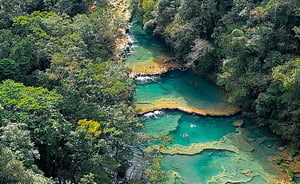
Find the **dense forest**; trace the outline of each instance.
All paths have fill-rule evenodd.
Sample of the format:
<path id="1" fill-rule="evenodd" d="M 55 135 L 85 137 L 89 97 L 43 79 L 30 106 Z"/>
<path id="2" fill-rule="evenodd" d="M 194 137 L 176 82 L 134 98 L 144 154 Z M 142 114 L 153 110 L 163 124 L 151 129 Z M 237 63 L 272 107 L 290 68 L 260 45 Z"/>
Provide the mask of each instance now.
<path id="1" fill-rule="evenodd" d="M 135 0 L 135 10 L 140 16 L 140 21 L 144 24 L 144 28 L 163 38 L 177 56 L 186 62 L 187 66 L 192 66 L 203 73 L 212 76 L 217 83 L 225 88 L 229 96 L 228 101 L 240 107 L 249 116 L 255 119 L 258 125 L 269 127 L 277 134 L 299 147 L 300 133 L 300 0 L 201 0 Z"/>
<path id="2" fill-rule="evenodd" d="M 123 179 L 128 165 L 128 161 L 132 156 L 132 147 L 139 144 L 138 134 L 133 131 L 141 126 L 131 107 L 129 100 L 134 90 L 133 80 L 128 77 L 129 70 L 124 67 L 124 63 L 117 61 L 121 59 L 115 57 L 115 40 L 122 36 L 120 30 L 125 29 L 128 23 L 115 13 L 119 9 L 118 1 L 44 0 L 18 0 L 6 1 L 0 0 L 0 78 L 1 82 L 0 89 L 0 183 L 40 183 L 53 183 L 53 179 L 63 182 L 67 180 L 77 183 L 116 183 Z M 128 1 L 121 2 L 129 5 Z M 121 57 L 122 53 L 116 53 Z"/>
<path id="3" fill-rule="evenodd" d="M 124 52 L 116 53 L 116 41 L 122 37 L 129 21 L 116 12 L 120 10 L 120 2 L 129 6 L 130 0 L 14 0 L 8 1 L 0 0 L 0 179 L 0 183 L 53 183 L 54 179 L 62 182 L 71 181 L 75 183 L 112 183 L 125 182 L 125 176 L 130 160 L 133 156 L 133 147 L 138 147 L 146 139 L 143 134 L 136 132 L 143 127 L 130 104 L 135 88 L 135 84 L 123 62 Z M 138 16 L 145 29 L 162 38 L 172 49 L 177 57 L 185 61 L 187 66 L 194 67 L 201 72 L 211 76 L 229 93 L 229 102 L 240 107 L 247 116 L 255 119 L 258 125 L 269 127 L 277 134 L 299 147 L 300 137 L 300 0 L 135 0 L 131 0 L 133 13 Z M 157 166 L 152 174 L 150 170 L 150 180 L 158 180 L 153 175 L 161 174 Z"/>

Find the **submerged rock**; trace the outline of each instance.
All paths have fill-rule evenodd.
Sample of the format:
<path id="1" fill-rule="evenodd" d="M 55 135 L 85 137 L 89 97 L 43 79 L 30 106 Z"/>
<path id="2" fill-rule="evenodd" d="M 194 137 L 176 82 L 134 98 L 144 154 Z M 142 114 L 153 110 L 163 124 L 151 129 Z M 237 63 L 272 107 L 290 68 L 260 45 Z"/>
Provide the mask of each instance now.
<path id="1" fill-rule="evenodd" d="M 296 173 L 300 175 L 300 155 L 299 155 L 295 157 L 292 162 L 291 161 L 289 165 L 290 167 L 293 171 L 295 173 Z"/>
<path id="2" fill-rule="evenodd" d="M 193 143 L 189 146 L 179 145 L 181 144 L 175 144 L 169 147 L 162 149 L 157 145 L 151 146 L 145 149 L 146 152 L 150 152 L 153 150 L 159 150 L 161 153 L 166 154 L 175 155 L 173 154 L 189 155 L 193 155 L 198 154 L 205 150 L 219 150 L 228 151 L 236 153 L 239 153 L 239 150 L 234 146 L 222 141 L 211 141 L 213 142 L 201 143 Z"/>
<path id="3" fill-rule="evenodd" d="M 146 133 L 154 137 L 158 137 L 161 134 L 166 134 L 172 131 L 176 130 L 176 129 L 178 126 L 179 118 L 180 120 L 181 116 L 180 114 L 169 115 L 165 116 L 164 115 L 160 116 L 160 114 L 164 113 L 162 111 L 155 111 L 152 113 L 156 116 L 159 116 L 159 118 L 152 119 L 151 121 L 146 121 L 144 122 Z"/>
<path id="4" fill-rule="evenodd" d="M 232 133 L 227 135 L 226 134 L 225 139 L 231 143 L 236 146 L 243 151 L 250 152 L 254 151 L 255 150 L 253 146 L 248 143 L 243 137 L 241 134 Z"/>
<path id="5" fill-rule="evenodd" d="M 233 125 L 237 127 L 242 127 L 244 124 L 244 120 L 238 120 L 234 122 Z"/>
<path id="6" fill-rule="evenodd" d="M 228 116 L 236 114 L 239 110 L 238 108 L 230 106 L 226 106 L 228 107 L 223 109 L 222 108 L 216 109 L 218 108 L 212 109 L 200 109 L 193 107 L 188 106 L 186 100 L 183 98 L 162 98 L 152 102 L 148 101 L 144 102 L 136 102 L 135 105 L 135 110 L 137 114 L 143 114 L 157 110 L 164 109 L 175 109 L 188 113 L 193 114 L 197 114 L 205 116 L 209 115 L 212 116 Z"/>

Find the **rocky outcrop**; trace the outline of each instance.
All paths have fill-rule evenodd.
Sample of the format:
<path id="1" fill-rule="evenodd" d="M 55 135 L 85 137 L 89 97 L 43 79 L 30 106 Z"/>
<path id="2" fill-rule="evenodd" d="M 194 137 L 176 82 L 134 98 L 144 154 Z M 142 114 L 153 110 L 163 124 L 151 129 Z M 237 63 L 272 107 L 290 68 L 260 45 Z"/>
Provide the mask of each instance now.
<path id="1" fill-rule="evenodd" d="M 177 69 L 182 68 L 184 67 L 182 63 L 177 61 L 175 62 L 174 63 L 175 59 L 174 58 L 166 56 L 160 56 L 162 57 L 148 59 L 147 61 L 130 63 L 127 63 L 127 65 L 131 70 L 132 71 L 130 75 L 133 77 L 140 74 L 149 74 L 147 75 L 161 74 L 167 72 L 172 69 Z"/>
<path id="2" fill-rule="evenodd" d="M 225 142 L 221 141 L 211 141 L 213 142 L 201 143 L 194 143 L 189 146 L 179 145 L 181 144 L 175 144 L 169 147 L 164 148 L 160 148 L 159 145 L 157 145 L 151 146 L 145 149 L 145 152 L 150 152 L 153 150 L 160 150 L 158 151 L 164 154 L 168 154 L 172 155 L 176 154 L 187 155 L 193 155 L 198 154 L 205 150 L 215 150 L 228 151 L 236 153 L 239 153 L 239 150 L 235 147 Z"/>

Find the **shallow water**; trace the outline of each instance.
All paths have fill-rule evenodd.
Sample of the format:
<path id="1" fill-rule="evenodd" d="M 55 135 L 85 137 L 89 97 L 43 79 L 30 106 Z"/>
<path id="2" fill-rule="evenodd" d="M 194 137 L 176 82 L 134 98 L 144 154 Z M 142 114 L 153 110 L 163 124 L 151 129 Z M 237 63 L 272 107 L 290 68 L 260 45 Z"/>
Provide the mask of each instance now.
<path id="1" fill-rule="evenodd" d="M 148 101 L 152 102 L 164 98 L 177 99 L 183 104 L 193 107 L 201 109 L 215 109 L 226 108 L 225 98 L 222 90 L 221 90 L 215 85 L 211 82 L 197 75 L 190 70 L 185 72 L 176 71 L 168 72 L 155 82 L 146 84 L 138 84 L 137 88 L 134 101 L 136 103 Z"/>
<path id="2" fill-rule="evenodd" d="M 242 128 L 238 128 L 233 125 L 235 121 L 243 119 L 239 116 L 221 117 L 201 116 L 193 114 L 189 114 L 175 110 L 164 110 L 146 113 L 142 117 L 145 127 L 145 132 L 154 137 L 158 137 L 159 134 L 164 134 L 168 133 L 174 137 L 173 143 L 169 147 L 180 145 L 188 146 L 187 148 L 193 144 L 201 143 L 205 144 L 215 142 L 233 147 L 235 151 L 227 151 L 212 147 L 200 151 L 193 155 L 181 154 L 165 154 L 162 160 L 161 168 L 167 171 L 172 171 L 178 174 L 179 178 L 170 177 L 169 183 L 201 184 L 208 183 L 249 183 L 262 184 L 274 181 L 274 177 L 277 173 L 272 165 L 267 159 L 271 156 L 279 155 L 277 149 L 281 144 L 279 139 L 268 131 L 257 128 L 252 121 L 244 119 L 245 122 Z M 193 108 L 200 109 L 220 110 L 225 109 L 230 106 L 226 102 L 225 94 L 216 85 L 202 77 L 195 74 L 191 71 L 173 71 L 164 74 L 159 77 L 157 76 L 153 79 L 138 78 L 136 92 L 133 100 L 135 105 L 141 107 L 155 104 L 159 99 L 172 100 Z M 133 48 L 131 54 L 126 61 L 129 68 L 137 63 L 160 57 L 166 55 L 171 55 L 164 45 L 159 40 L 144 32 L 138 24 L 134 24 L 130 31 L 133 41 Z"/>
<path id="3" fill-rule="evenodd" d="M 218 163 L 226 161 L 232 153 L 228 152 L 210 150 L 194 156 L 182 155 L 177 155 L 167 156 L 162 159 L 162 169 L 170 170 L 174 170 L 179 173 L 183 177 L 185 182 L 190 184 L 199 183 L 207 183 L 214 176 L 218 175 L 222 173 L 222 169 Z M 188 167 L 184 167 L 182 166 L 188 165 Z"/>
<path id="4" fill-rule="evenodd" d="M 145 61 L 160 57 L 161 56 L 165 56 L 170 55 L 166 53 L 168 53 L 168 49 L 161 44 L 160 40 L 146 33 L 142 28 L 142 27 L 137 24 L 133 24 L 133 25 L 130 29 L 130 34 L 132 42 L 133 45 L 131 49 L 130 56 L 127 58 L 126 63 L 129 67 L 134 65 L 138 63 L 145 62 Z"/>
<path id="5" fill-rule="evenodd" d="M 170 131 L 170 135 L 174 137 L 174 139 L 173 143 L 175 144 L 179 144 L 187 146 L 191 145 L 193 143 L 203 143 L 211 141 L 216 141 L 220 140 L 223 136 L 227 135 L 228 133 L 235 132 L 235 128 L 232 124 L 234 118 L 214 117 L 204 117 L 186 114 L 183 114 L 181 119 L 179 121 L 179 125 L 175 131 Z M 188 134 L 188 137 L 184 136 Z"/>

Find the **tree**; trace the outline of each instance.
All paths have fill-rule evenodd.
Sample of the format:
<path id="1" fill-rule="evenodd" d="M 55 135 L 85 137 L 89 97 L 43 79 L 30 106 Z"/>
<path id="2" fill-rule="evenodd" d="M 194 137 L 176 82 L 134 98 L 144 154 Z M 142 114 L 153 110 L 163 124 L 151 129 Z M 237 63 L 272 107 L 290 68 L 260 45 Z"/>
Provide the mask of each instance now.
<path id="1" fill-rule="evenodd" d="M 198 39 L 197 38 L 194 42 L 194 46 L 192 47 L 191 51 L 188 56 L 189 60 L 187 64 L 187 66 L 189 66 L 193 64 L 196 60 L 200 59 L 205 56 L 213 49 L 209 42 L 204 40 Z"/>
<path id="2" fill-rule="evenodd" d="M 146 170 L 146 181 L 147 179 L 149 183 L 153 184 L 164 183 L 168 181 L 167 171 L 161 170 L 160 166 L 161 164 L 161 158 L 163 158 L 163 156 L 160 152 L 160 149 L 164 149 L 168 146 L 166 145 L 172 144 L 173 138 L 173 137 L 167 134 L 161 134 L 157 139 L 160 143 L 158 150 L 153 150 L 150 157 L 152 157 L 151 165 Z"/>
<path id="3" fill-rule="evenodd" d="M 2 125 L 0 128 L 0 137 L 1 139 L 0 144 L 8 148 L 15 153 L 16 158 L 21 161 L 23 162 L 25 167 L 28 168 L 36 169 L 34 164 L 35 160 L 39 159 L 39 154 L 37 148 L 34 147 L 34 143 L 32 142 L 32 138 L 30 135 L 30 131 L 27 130 L 27 126 L 26 124 L 22 122 L 14 123 L 9 122 L 9 123 L 6 122 L 6 125 Z M 4 121 L 9 121 L 10 120 L 6 120 Z"/>
<path id="4" fill-rule="evenodd" d="M 20 83 L 16 83 L 11 80 L 5 80 L 0 87 L 0 96 L 1 98 L 0 103 L 3 108 L 13 114 L 12 116 L 5 116 L 1 117 L 2 121 L 6 119 L 13 122 L 16 121 L 19 123 L 25 123 L 27 128 L 26 129 L 30 131 L 30 135 L 32 138 L 34 143 L 38 148 L 41 156 L 39 161 L 44 163 L 40 165 L 42 170 L 49 174 L 52 172 L 51 170 L 60 159 L 59 156 L 60 148 L 64 143 L 65 135 L 68 135 L 70 129 L 70 125 L 64 118 L 62 114 L 57 110 L 62 98 L 62 96 L 53 91 L 48 91 L 47 89 L 41 88 L 27 87 Z M 33 158 L 28 157 L 29 160 Z"/>
<path id="5" fill-rule="evenodd" d="M 28 170 L 26 169 L 21 161 L 17 160 L 15 156 L 11 150 L 7 148 L 0 145 L 0 182 L 9 184 L 20 183 L 29 184 L 34 183 L 49 184 L 53 182 L 51 180 L 46 178 L 39 174 L 32 172 L 34 171 Z"/>
<path id="6" fill-rule="evenodd" d="M 5 58 L 0 60 L 0 70 L 1 74 L 0 79 L 1 81 L 5 79 L 15 79 L 17 74 L 18 74 L 18 67 L 17 63 L 13 60 L 8 58 Z"/>

